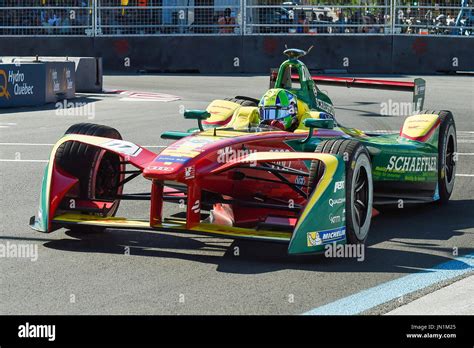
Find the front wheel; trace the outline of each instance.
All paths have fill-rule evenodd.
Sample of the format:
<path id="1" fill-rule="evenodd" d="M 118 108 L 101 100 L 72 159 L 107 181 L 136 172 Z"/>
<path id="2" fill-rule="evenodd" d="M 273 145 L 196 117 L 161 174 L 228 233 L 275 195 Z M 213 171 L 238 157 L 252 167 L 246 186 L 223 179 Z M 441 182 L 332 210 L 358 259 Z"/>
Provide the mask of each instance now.
<path id="1" fill-rule="evenodd" d="M 454 189 L 454 185 L 456 172 L 456 164 L 457 142 L 455 123 L 452 113 L 448 111 L 440 111 L 439 116 L 441 121 L 439 130 L 438 151 L 438 179 L 439 203 L 444 204 L 448 202 Z"/>
<path id="2" fill-rule="evenodd" d="M 79 182 L 77 196 L 80 200 L 92 200 L 108 202 L 109 206 L 94 212 L 90 212 L 91 215 L 100 214 L 110 217 L 115 215 L 119 206 L 120 200 L 114 197 L 121 194 L 123 188 L 120 184 L 124 177 L 123 173 L 125 166 L 118 155 L 96 147 L 76 142 L 66 142 L 59 147 L 56 153 L 55 158 L 57 165 L 70 174 L 78 178 Z M 122 138 L 120 134 L 116 129 L 106 126 L 87 123 L 80 123 L 72 126 L 66 131 L 65 135 L 70 134 L 77 134 L 103 137 L 107 138 L 121 140 Z M 98 227 L 87 227 L 87 230 L 97 232 L 104 230 L 106 228 Z M 71 226 L 71 230 L 84 232 L 84 228 L 79 225 L 75 226 Z"/>
<path id="3" fill-rule="evenodd" d="M 371 223 L 373 199 L 373 191 L 372 170 L 370 156 L 364 145 L 354 140 L 332 139 L 323 141 L 319 144 L 315 150 L 318 153 L 326 153 L 340 155 L 345 162 L 345 173 L 346 205 L 345 209 L 346 221 L 346 232 L 348 243 L 353 244 L 364 244 L 367 239 Z M 309 191 L 312 192 L 318 183 L 324 172 L 324 165 L 319 161 L 313 161 L 311 165 L 309 185 Z"/>

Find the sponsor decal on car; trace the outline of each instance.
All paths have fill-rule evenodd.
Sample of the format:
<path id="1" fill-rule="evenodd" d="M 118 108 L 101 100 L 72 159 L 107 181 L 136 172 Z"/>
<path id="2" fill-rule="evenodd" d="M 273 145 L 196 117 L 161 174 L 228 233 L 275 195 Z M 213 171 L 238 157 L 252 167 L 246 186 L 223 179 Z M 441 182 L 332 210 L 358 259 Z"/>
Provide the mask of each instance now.
<path id="1" fill-rule="evenodd" d="M 167 163 L 165 162 L 174 163 L 184 163 L 190 159 L 189 157 L 170 156 L 160 155 L 155 160 L 155 162 L 162 162 Z"/>
<path id="2" fill-rule="evenodd" d="M 332 207 L 336 206 L 337 205 L 345 203 L 346 199 L 345 198 L 331 199 L 333 198 L 329 199 L 328 204 Z"/>
<path id="3" fill-rule="evenodd" d="M 388 171 L 409 172 L 416 172 L 437 171 L 437 156 L 421 157 L 391 156 L 388 164 L 386 168 Z"/>
<path id="4" fill-rule="evenodd" d="M 310 247 L 317 246 L 334 242 L 345 240 L 346 236 L 346 227 L 341 227 L 339 228 L 330 230 L 315 232 L 307 232 L 307 246 Z"/>
<path id="5" fill-rule="evenodd" d="M 167 172 L 172 172 L 174 169 L 174 167 L 166 166 L 152 166 L 148 167 L 149 170 L 153 170 Z"/>
<path id="6" fill-rule="evenodd" d="M 197 136 L 190 139 L 185 139 L 177 142 L 171 145 L 167 148 L 161 153 L 162 156 L 181 157 L 185 158 L 181 163 L 189 159 L 197 156 L 203 152 L 206 145 L 210 144 L 218 140 L 206 137 Z"/>
<path id="7" fill-rule="evenodd" d="M 317 108 L 318 108 L 332 115 L 334 115 L 335 114 L 334 109 L 334 107 L 329 103 L 323 101 L 319 99 L 316 99 L 316 104 Z"/>
<path id="8" fill-rule="evenodd" d="M 335 182 L 334 189 L 334 193 L 335 193 L 340 190 L 345 188 L 345 182 L 343 181 L 337 181 L 339 182 Z"/>
<path id="9" fill-rule="evenodd" d="M 143 149 L 138 146 L 137 145 L 127 141 L 119 140 L 111 140 L 113 141 L 108 141 L 100 145 L 103 147 L 112 151 L 117 152 L 124 155 L 134 157 L 138 156 L 141 152 L 142 150 Z"/>
<path id="10" fill-rule="evenodd" d="M 184 172 L 184 176 L 186 180 L 187 180 L 195 178 L 195 167 L 193 166 L 188 166 L 190 167 L 185 167 Z"/>
<path id="11" fill-rule="evenodd" d="M 297 176 L 295 179 L 295 184 L 299 186 L 302 186 L 306 184 L 306 181 L 304 176 Z"/>
<path id="12" fill-rule="evenodd" d="M 200 212 L 200 200 L 196 200 L 194 204 L 191 209 L 195 214 L 196 212 L 196 214 Z"/>
<path id="13" fill-rule="evenodd" d="M 329 215 L 329 219 L 331 223 L 331 224 L 340 223 L 341 221 L 345 221 L 345 219 L 343 215 L 342 220 L 340 215 L 333 215 L 331 212 Z"/>

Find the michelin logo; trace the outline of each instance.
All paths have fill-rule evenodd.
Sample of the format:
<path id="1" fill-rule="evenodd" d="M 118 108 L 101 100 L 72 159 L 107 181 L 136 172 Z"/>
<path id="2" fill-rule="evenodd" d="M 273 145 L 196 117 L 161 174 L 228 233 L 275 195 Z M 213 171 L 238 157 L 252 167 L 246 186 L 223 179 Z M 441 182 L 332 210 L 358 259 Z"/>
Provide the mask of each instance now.
<path id="1" fill-rule="evenodd" d="M 307 246 L 309 247 L 318 246 L 324 244 L 340 241 L 344 240 L 346 238 L 345 227 L 336 229 L 318 232 L 307 232 Z"/>

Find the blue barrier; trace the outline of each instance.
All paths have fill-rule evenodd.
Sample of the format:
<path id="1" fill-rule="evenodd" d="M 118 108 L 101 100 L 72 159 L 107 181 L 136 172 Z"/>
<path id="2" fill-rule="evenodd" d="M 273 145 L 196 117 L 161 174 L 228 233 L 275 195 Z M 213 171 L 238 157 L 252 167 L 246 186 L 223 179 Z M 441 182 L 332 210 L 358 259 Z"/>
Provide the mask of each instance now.
<path id="1" fill-rule="evenodd" d="M 29 63 L 18 66 L 14 64 L 0 64 L 0 107 L 25 106 L 42 105 L 45 101 L 45 66 L 42 64 Z"/>
<path id="2" fill-rule="evenodd" d="M 75 97 L 75 74 L 73 62 L 39 62 L 35 63 L 25 62 L 18 62 L 14 64 L 0 64 L 0 108 L 8 107 L 35 106 L 64 99 Z"/>

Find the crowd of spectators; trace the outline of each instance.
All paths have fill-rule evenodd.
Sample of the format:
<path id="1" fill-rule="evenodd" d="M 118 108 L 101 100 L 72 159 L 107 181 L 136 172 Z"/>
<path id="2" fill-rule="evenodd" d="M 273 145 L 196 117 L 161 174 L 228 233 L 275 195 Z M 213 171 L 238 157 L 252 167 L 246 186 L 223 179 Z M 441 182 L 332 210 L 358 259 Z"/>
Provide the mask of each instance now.
<path id="1" fill-rule="evenodd" d="M 344 11 L 338 10 L 333 11 L 327 8 L 305 7 L 274 7 L 258 9 L 256 27 L 260 33 L 314 33 L 325 34 L 334 33 L 338 34 L 345 33 L 378 33 L 383 32 L 383 27 L 386 23 L 386 16 L 381 12 L 374 13 L 357 10 L 353 11 L 349 9 Z"/>
<path id="2" fill-rule="evenodd" d="M 87 0 L 24 0 L 20 1 L 12 0 L 0 0 L 0 35 L 15 35 L 34 34 L 38 35 L 59 34 L 67 35 L 74 34 L 85 34 L 85 30 L 91 25 L 91 20 L 89 4 Z"/>
<path id="3" fill-rule="evenodd" d="M 393 23 L 396 34 L 423 34 L 456 35 L 472 33 L 474 17 L 474 10 L 446 9 L 441 7 L 425 8 L 407 7 L 398 9 L 395 14 L 394 24 L 389 13 L 382 8 L 373 7 L 363 11 L 359 8 L 346 8 L 342 9 L 323 7 L 287 6 L 264 7 L 258 8 L 254 18 L 258 20 L 251 22 L 255 33 L 299 33 L 332 34 L 352 33 L 361 34 L 376 34 L 391 33 Z"/>
<path id="4" fill-rule="evenodd" d="M 134 34 L 138 35 L 202 33 L 229 34 L 241 32 L 237 19 L 239 8 L 182 7 L 164 6 L 167 0 L 98 0 L 97 15 L 94 17 L 93 0 L 0 0 L 0 35 L 93 35 L 92 29 L 97 27 L 97 35 L 122 35 Z M 298 6 L 293 4 L 283 3 L 281 5 L 247 8 L 247 23 L 252 33 L 295 33 L 338 34 L 347 33 L 368 34 L 387 33 L 391 30 L 392 20 L 387 13 L 387 9 L 373 7 L 363 10 L 359 7 L 339 9 L 335 7 Z M 397 10 L 395 21 L 396 33 L 417 34 L 423 33 L 432 34 L 458 35 L 460 31 L 456 24 L 459 13 L 454 10 L 445 11 L 412 7 Z M 466 15 L 462 22 L 463 27 L 471 25 L 471 16 Z M 210 5 L 214 5 L 214 0 L 208 0 Z"/>
<path id="5" fill-rule="evenodd" d="M 397 23 L 401 24 L 403 29 L 402 33 L 411 34 L 421 34 L 450 35 L 471 35 L 472 29 L 474 29 L 472 20 L 474 16 L 474 12 L 470 11 L 456 12 L 451 9 L 447 10 L 419 9 L 407 9 L 405 10 L 399 10 L 397 14 Z"/>

